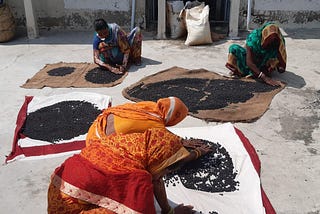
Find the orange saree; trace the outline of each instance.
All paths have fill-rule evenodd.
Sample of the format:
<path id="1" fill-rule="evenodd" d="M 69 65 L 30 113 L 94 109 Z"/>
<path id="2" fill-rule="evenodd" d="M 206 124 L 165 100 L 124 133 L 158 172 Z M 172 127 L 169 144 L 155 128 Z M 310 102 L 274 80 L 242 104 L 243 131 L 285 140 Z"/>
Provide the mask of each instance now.
<path id="1" fill-rule="evenodd" d="M 155 213 L 153 194 L 152 176 L 174 163 L 186 157 L 190 154 L 183 146 L 181 142 L 181 138 L 162 128 L 149 129 L 143 133 L 121 134 L 114 134 L 103 138 L 99 141 L 94 141 L 89 145 L 83 149 L 79 155 L 75 155 L 66 160 L 61 166 L 56 169 L 52 176 L 51 182 L 48 192 L 48 213 L 91 213 L 99 210 L 103 213 Z"/>

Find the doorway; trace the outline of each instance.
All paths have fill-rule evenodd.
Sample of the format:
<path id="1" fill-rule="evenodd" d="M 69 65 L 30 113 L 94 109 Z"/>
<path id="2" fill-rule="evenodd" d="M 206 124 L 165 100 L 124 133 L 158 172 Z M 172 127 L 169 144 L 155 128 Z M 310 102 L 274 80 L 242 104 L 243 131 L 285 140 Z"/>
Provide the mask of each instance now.
<path id="1" fill-rule="evenodd" d="M 209 19 L 211 28 L 215 31 L 217 31 L 220 33 L 228 33 L 229 20 L 230 12 L 230 0 L 199 0 L 199 2 L 205 2 L 206 5 L 209 5 L 210 10 L 209 15 Z M 147 29 L 152 31 L 157 30 L 158 7 L 158 0 L 146 0 L 146 27 Z M 187 0 L 183 0 L 184 4 L 188 1 Z"/>

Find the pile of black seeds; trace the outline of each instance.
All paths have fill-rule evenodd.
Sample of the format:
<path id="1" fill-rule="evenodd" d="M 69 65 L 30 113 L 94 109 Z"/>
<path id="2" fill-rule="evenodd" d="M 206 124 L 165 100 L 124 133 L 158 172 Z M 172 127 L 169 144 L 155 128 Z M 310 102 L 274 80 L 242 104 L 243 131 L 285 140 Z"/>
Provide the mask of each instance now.
<path id="1" fill-rule="evenodd" d="M 179 177 L 183 186 L 189 189 L 191 189 L 213 193 L 218 192 L 232 192 L 236 191 L 239 184 L 235 179 L 237 172 L 235 172 L 231 157 L 225 148 L 218 143 L 214 143 L 206 140 L 200 140 L 204 143 L 212 146 L 213 152 L 209 153 L 202 157 L 189 163 L 178 170 L 165 176 L 164 181 L 167 187 L 170 186 L 176 186 L 177 183 L 179 183 Z"/>
<path id="2" fill-rule="evenodd" d="M 60 68 L 55 68 L 50 70 L 46 73 L 48 73 L 48 75 L 53 76 L 63 76 L 73 73 L 75 69 L 74 67 L 58 67 Z"/>
<path id="3" fill-rule="evenodd" d="M 209 211 L 208 214 L 220 214 L 218 212 L 214 211 Z M 204 213 L 200 211 L 199 213 L 201 214 Z"/>
<path id="4" fill-rule="evenodd" d="M 42 108 L 34 112 L 28 114 L 24 125 L 21 131 L 22 134 L 30 138 L 49 142 L 54 143 L 58 141 L 71 139 L 80 135 L 87 133 L 89 128 L 92 123 L 101 112 L 101 111 L 91 103 L 83 101 L 63 101 L 53 105 Z"/>
<path id="5" fill-rule="evenodd" d="M 253 93 L 269 92 L 278 88 L 259 82 L 246 82 L 238 79 L 226 80 L 217 79 L 213 80 L 200 79 L 196 78 L 180 78 L 176 79 L 158 82 L 146 85 L 142 83 L 134 87 L 127 92 L 129 96 L 139 99 L 144 100 L 156 101 L 160 98 L 172 96 L 179 97 L 188 107 L 190 112 L 196 113 L 200 110 L 211 110 L 223 108 L 232 103 L 243 103 L 251 99 L 254 95 Z"/>
<path id="6" fill-rule="evenodd" d="M 98 84 L 105 84 L 114 82 L 119 79 L 124 75 L 122 74 L 116 74 L 108 70 L 106 70 L 98 67 L 93 69 L 89 70 L 85 76 L 85 79 L 89 82 L 95 83 Z"/>

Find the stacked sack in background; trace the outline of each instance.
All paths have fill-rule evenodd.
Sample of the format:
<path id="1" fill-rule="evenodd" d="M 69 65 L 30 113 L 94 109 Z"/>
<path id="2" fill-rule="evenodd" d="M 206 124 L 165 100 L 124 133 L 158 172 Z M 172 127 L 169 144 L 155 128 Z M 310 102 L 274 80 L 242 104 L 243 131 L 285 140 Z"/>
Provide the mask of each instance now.
<path id="1" fill-rule="evenodd" d="M 185 20 L 185 23 L 187 31 L 187 37 L 185 43 L 187 45 L 196 45 L 211 44 L 212 42 L 210 26 L 209 19 L 209 7 L 207 4 L 206 6 L 204 2 L 201 3 L 197 1 L 193 1 L 195 2 L 187 2 L 184 9 L 182 10 L 180 15 L 181 19 Z"/>
<path id="2" fill-rule="evenodd" d="M 189 1 L 184 5 L 183 1 L 167 1 L 167 12 L 166 10 L 167 27 L 166 32 L 170 38 L 175 39 L 186 37 L 185 44 L 189 46 L 210 44 L 214 42 L 224 38 L 224 35 L 213 32 L 211 32 L 211 28 L 209 19 L 210 7 L 203 2 L 195 1 Z"/>

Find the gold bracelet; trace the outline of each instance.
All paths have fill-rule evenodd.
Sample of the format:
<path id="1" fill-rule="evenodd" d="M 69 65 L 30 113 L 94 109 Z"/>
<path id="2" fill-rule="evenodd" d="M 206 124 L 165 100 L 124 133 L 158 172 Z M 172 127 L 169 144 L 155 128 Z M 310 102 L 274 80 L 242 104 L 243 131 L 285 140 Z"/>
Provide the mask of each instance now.
<path id="1" fill-rule="evenodd" d="M 197 157 L 198 159 L 201 155 L 201 152 L 198 148 L 196 149 L 198 153 L 198 157 Z"/>
<path id="2" fill-rule="evenodd" d="M 195 161 L 198 157 L 198 152 L 195 148 L 193 151 L 195 154 L 195 159 L 194 159 Z"/>
<path id="3" fill-rule="evenodd" d="M 201 150 L 200 152 L 198 148 L 197 148 L 193 150 L 196 152 L 196 159 L 198 159 L 201 155 Z"/>

